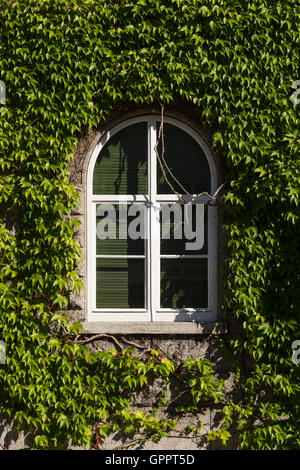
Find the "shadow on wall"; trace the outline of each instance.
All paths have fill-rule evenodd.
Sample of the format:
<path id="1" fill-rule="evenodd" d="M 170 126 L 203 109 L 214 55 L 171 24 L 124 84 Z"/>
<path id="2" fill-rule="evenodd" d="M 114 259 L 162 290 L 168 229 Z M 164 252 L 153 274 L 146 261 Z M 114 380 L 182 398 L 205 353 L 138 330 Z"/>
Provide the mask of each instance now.
<path id="1" fill-rule="evenodd" d="M 33 450 L 33 447 L 35 436 L 36 435 L 29 431 L 27 433 L 21 430 L 20 431 L 13 429 L 13 420 L 3 420 L 0 425 L 0 450 Z M 87 450 L 81 447 L 69 445 L 66 445 L 55 448 L 55 450 Z M 49 446 L 46 450 L 54 450 L 54 447 Z"/>
<path id="2" fill-rule="evenodd" d="M 34 440 L 33 434 L 29 432 L 24 434 L 24 431 L 20 431 L 13 429 L 13 421 L 4 420 L 0 425 L 0 450 L 15 450 L 28 449 L 32 449 Z"/>

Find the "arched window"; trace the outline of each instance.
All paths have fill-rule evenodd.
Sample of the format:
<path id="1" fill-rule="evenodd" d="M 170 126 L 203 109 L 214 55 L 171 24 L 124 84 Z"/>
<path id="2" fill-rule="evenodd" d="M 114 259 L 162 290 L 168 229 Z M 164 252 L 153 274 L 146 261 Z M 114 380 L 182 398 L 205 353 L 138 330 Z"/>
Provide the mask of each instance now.
<path id="1" fill-rule="evenodd" d="M 215 163 L 209 147 L 201 135 L 185 123 L 165 116 L 163 131 L 164 141 L 158 143 L 159 160 L 155 147 L 157 143 L 160 124 L 160 116 L 146 115 L 125 121 L 108 131 L 101 139 L 94 150 L 89 164 L 87 183 L 88 277 L 88 321 L 119 322 L 140 322 L 217 321 L 216 305 L 216 208 L 207 204 L 207 196 L 200 196 L 187 204 L 186 193 L 195 195 L 204 192 L 212 195 L 217 187 Z M 182 194 L 184 200 L 178 197 L 178 193 Z"/>

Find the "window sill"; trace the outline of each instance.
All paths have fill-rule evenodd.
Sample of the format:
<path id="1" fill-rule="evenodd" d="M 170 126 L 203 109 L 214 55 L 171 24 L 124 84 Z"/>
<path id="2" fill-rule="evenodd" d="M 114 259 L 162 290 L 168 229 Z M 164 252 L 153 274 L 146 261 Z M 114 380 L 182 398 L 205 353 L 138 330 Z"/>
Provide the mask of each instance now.
<path id="1" fill-rule="evenodd" d="M 227 324 L 223 322 L 214 322 L 216 321 L 208 322 L 99 322 L 86 322 L 82 323 L 83 329 L 82 334 L 95 334 L 99 333 L 114 334 L 152 334 L 171 335 L 175 334 L 186 335 L 209 335 L 211 334 L 222 335 L 228 332 Z"/>

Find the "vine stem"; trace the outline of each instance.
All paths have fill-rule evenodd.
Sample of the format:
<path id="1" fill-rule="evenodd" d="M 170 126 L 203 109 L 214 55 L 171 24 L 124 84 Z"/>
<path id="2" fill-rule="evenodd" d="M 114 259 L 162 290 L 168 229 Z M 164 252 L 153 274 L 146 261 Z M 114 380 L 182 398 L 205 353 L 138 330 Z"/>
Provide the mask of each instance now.
<path id="1" fill-rule="evenodd" d="M 142 438 L 137 438 L 132 440 L 127 443 L 125 443 L 119 446 L 114 448 L 113 450 L 120 450 L 125 448 L 132 444 L 137 443 L 135 442 L 140 442 L 145 441 L 146 438 L 144 438 L 140 437 Z"/>

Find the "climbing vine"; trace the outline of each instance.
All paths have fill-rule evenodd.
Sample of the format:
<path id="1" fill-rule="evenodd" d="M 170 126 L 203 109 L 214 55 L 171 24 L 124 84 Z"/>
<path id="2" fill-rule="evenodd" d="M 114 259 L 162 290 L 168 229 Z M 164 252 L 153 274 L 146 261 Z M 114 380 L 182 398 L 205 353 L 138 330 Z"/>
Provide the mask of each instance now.
<path id="1" fill-rule="evenodd" d="M 74 444 L 99 447 L 105 437 L 122 430 L 132 444 L 166 436 L 176 425 L 176 421 L 160 418 L 159 409 L 170 400 L 168 390 L 173 380 L 180 380 L 185 389 L 174 405 L 178 414 L 187 411 L 196 413 L 204 402 L 218 404 L 223 414 L 222 428 L 208 433 L 207 439 L 220 438 L 225 445 L 235 428 L 240 448 L 291 449 L 300 447 L 300 399 L 299 366 L 292 361 L 292 343 L 299 338 L 299 187 L 299 104 L 291 99 L 299 73 L 299 4 L 294 0 L 277 1 L 197 0 L 72 0 L 3 0 L 0 4 L 0 79 L 6 94 L 0 105 L 0 252 L 0 340 L 6 344 L 6 364 L 0 364 L 0 395 L 2 415 L 13 416 L 17 426 L 35 431 L 35 447 L 61 446 L 70 441 Z M 137 357 L 132 348 L 104 351 L 78 341 L 81 325 L 65 316 L 70 292 L 83 288 L 77 270 L 81 257 L 80 246 L 73 233 L 80 223 L 69 216 L 78 203 L 75 187 L 69 184 L 69 165 L 80 136 L 104 122 L 112 112 L 127 104 L 175 103 L 179 99 L 191 103 L 198 109 L 202 125 L 214 125 L 213 143 L 226 163 L 231 181 L 222 198 L 231 255 L 226 265 L 224 309 L 229 318 L 235 318 L 240 326 L 239 334 L 231 336 L 224 348 L 234 357 L 244 356 L 244 364 L 236 363 L 235 388 L 229 397 L 225 395 L 223 382 L 217 379 L 209 361 L 190 358 L 177 365 L 156 349 Z M 158 379 L 162 395 L 151 413 L 134 411 L 132 398 Z M 184 432 L 198 433 L 200 429 L 192 426 Z"/>

